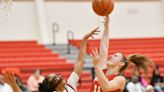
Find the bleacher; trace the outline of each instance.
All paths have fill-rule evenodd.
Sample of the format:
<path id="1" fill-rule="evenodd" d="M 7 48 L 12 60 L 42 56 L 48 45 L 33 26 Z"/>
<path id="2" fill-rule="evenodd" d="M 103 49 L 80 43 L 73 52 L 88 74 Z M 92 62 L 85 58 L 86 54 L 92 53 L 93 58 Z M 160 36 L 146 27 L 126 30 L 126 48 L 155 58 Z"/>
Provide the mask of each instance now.
<path id="1" fill-rule="evenodd" d="M 0 42 L 0 70 L 2 70 L 6 68 L 18 68 L 20 71 L 19 77 L 24 81 L 22 82 L 26 83 L 28 78 L 34 71 L 34 70 L 38 68 L 41 69 L 43 75 L 45 75 L 45 76 L 52 73 L 61 74 L 62 74 L 65 79 L 67 79 L 73 70 L 74 66 L 73 64 L 67 63 L 67 59 L 62 57 L 58 54 L 51 51 L 51 50 L 47 48 L 46 49 L 44 45 L 40 45 L 35 41 L 6 41 L 8 42 L 2 41 L 4 42 Z M 83 72 L 82 77 L 81 75 L 81 80 L 84 81 L 78 89 L 81 92 L 88 92 L 88 84 L 91 83 L 91 76 L 90 72 Z"/>
<path id="2" fill-rule="evenodd" d="M 28 78 L 31 75 L 35 69 L 40 68 L 42 71 L 43 75 L 47 75 L 51 73 L 54 73 L 61 74 L 67 79 L 72 71 L 74 67 L 74 65 L 69 63 L 67 63 L 67 59 L 62 57 L 58 54 L 51 51 L 52 50 L 44 47 L 46 46 L 38 44 L 37 43 L 36 41 L 16 41 L 14 42 L 0 42 L 0 70 L 2 70 L 5 68 L 11 68 L 15 67 L 20 69 L 20 76 L 25 84 Z M 135 39 L 112 39 L 110 40 L 109 53 L 110 54 L 117 52 L 123 52 L 126 56 L 129 54 L 134 53 L 138 53 L 143 54 L 151 58 L 155 63 L 156 64 L 160 66 L 160 72 L 163 77 L 164 75 L 164 63 L 163 65 L 164 57 L 164 38 L 137 38 Z M 88 92 L 89 89 L 88 89 L 91 83 L 91 76 L 90 72 L 88 72 L 84 71 L 81 77 L 81 79 L 82 83 L 80 87 L 78 87 L 79 92 Z M 87 53 L 90 53 L 92 48 L 99 47 L 100 42 L 97 38 L 97 40 L 89 40 L 88 42 L 87 49 Z M 69 43 L 77 47 L 77 48 L 81 48 L 80 47 L 82 40 L 70 40 Z M 129 69 L 125 72 L 125 76 L 130 77 L 133 71 Z"/>

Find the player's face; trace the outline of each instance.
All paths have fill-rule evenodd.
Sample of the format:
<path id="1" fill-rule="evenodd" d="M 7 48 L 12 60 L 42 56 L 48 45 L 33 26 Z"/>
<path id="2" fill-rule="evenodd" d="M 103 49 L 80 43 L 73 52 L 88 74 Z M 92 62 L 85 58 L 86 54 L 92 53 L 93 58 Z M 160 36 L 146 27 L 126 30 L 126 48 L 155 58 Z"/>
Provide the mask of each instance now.
<path id="1" fill-rule="evenodd" d="M 65 88 L 66 81 L 64 79 L 57 87 L 57 91 L 55 92 L 64 92 Z"/>
<path id="2" fill-rule="evenodd" d="M 66 82 L 62 76 L 62 75 L 53 74 L 49 74 L 49 76 L 47 77 L 49 77 L 48 81 L 50 81 L 50 84 L 54 85 L 54 89 L 57 90 L 53 92 L 63 92 L 65 90 L 65 86 Z"/>
<path id="3" fill-rule="evenodd" d="M 113 66 L 117 65 L 121 60 L 122 62 L 123 56 L 123 54 L 121 53 L 117 53 L 110 55 L 109 59 L 107 63 L 107 66 Z"/>

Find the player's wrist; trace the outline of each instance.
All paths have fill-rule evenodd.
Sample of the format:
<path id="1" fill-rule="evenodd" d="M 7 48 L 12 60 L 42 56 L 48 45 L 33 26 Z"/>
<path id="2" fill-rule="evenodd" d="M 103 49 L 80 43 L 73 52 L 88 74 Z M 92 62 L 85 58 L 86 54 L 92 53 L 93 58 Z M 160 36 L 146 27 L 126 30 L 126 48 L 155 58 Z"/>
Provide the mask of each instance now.
<path id="1" fill-rule="evenodd" d="M 94 65 L 96 69 L 97 68 L 100 68 L 100 65 L 96 64 L 98 65 Z"/>

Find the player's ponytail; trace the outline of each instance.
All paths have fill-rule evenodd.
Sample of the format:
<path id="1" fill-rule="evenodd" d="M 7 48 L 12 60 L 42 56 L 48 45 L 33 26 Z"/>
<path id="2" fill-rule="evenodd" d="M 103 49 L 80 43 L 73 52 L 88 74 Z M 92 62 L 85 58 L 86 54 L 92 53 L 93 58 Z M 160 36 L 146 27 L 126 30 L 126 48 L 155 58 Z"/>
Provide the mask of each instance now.
<path id="1" fill-rule="evenodd" d="M 138 71 L 140 71 L 140 69 L 143 69 L 147 76 L 150 72 L 150 67 L 154 68 L 154 64 L 151 59 L 150 59 L 147 57 L 143 55 L 137 54 L 132 54 L 130 55 L 129 55 L 127 59 L 129 63 L 130 62 L 131 62 L 136 65 Z"/>
<path id="2" fill-rule="evenodd" d="M 132 54 L 127 57 L 127 58 L 123 55 L 122 63 L 123 61 L 125 63 L 123 67 L 118 71 L 121 73 L 123 73 L 127 68 L 129 64 L 129 62 L 131 62 L 136 65 L 138 71 L 140 71 L 140 69 L 143 69 L 147 76 L 149 74 L 150 70 L 149 71 L 150 67 L 154 68 L 154 63 L 151 61 L 152 60 L 147 57 L 143 55 L 137 54 Z"/>

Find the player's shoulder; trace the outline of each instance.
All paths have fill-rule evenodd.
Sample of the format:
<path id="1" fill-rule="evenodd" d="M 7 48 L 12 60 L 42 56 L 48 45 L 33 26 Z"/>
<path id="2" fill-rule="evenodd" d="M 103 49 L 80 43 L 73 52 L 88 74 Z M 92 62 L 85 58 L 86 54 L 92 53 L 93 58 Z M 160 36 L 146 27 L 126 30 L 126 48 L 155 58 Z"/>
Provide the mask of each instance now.
<path id="1" fill-rule="evenodd" d="M 120 75 L 116 76 L 115 78 L 123 80 L 127 80 L 126 79 L 124 76 Z"/>
<path id="2" fill-rule="evenodd" d="M 120 82 L 126 83 L 126 78 L 124 76 L 120 75 L 117 76 L 113 79 L 116 80 Z"/>
<path id="3" fill-rule="evenodd" d="M 76 92 L 76 90 L 72 85 L 68 84 L 65 85 L 67 86 L 65 86 L 67 90 L 67 91 L 72 92 Z"/>

